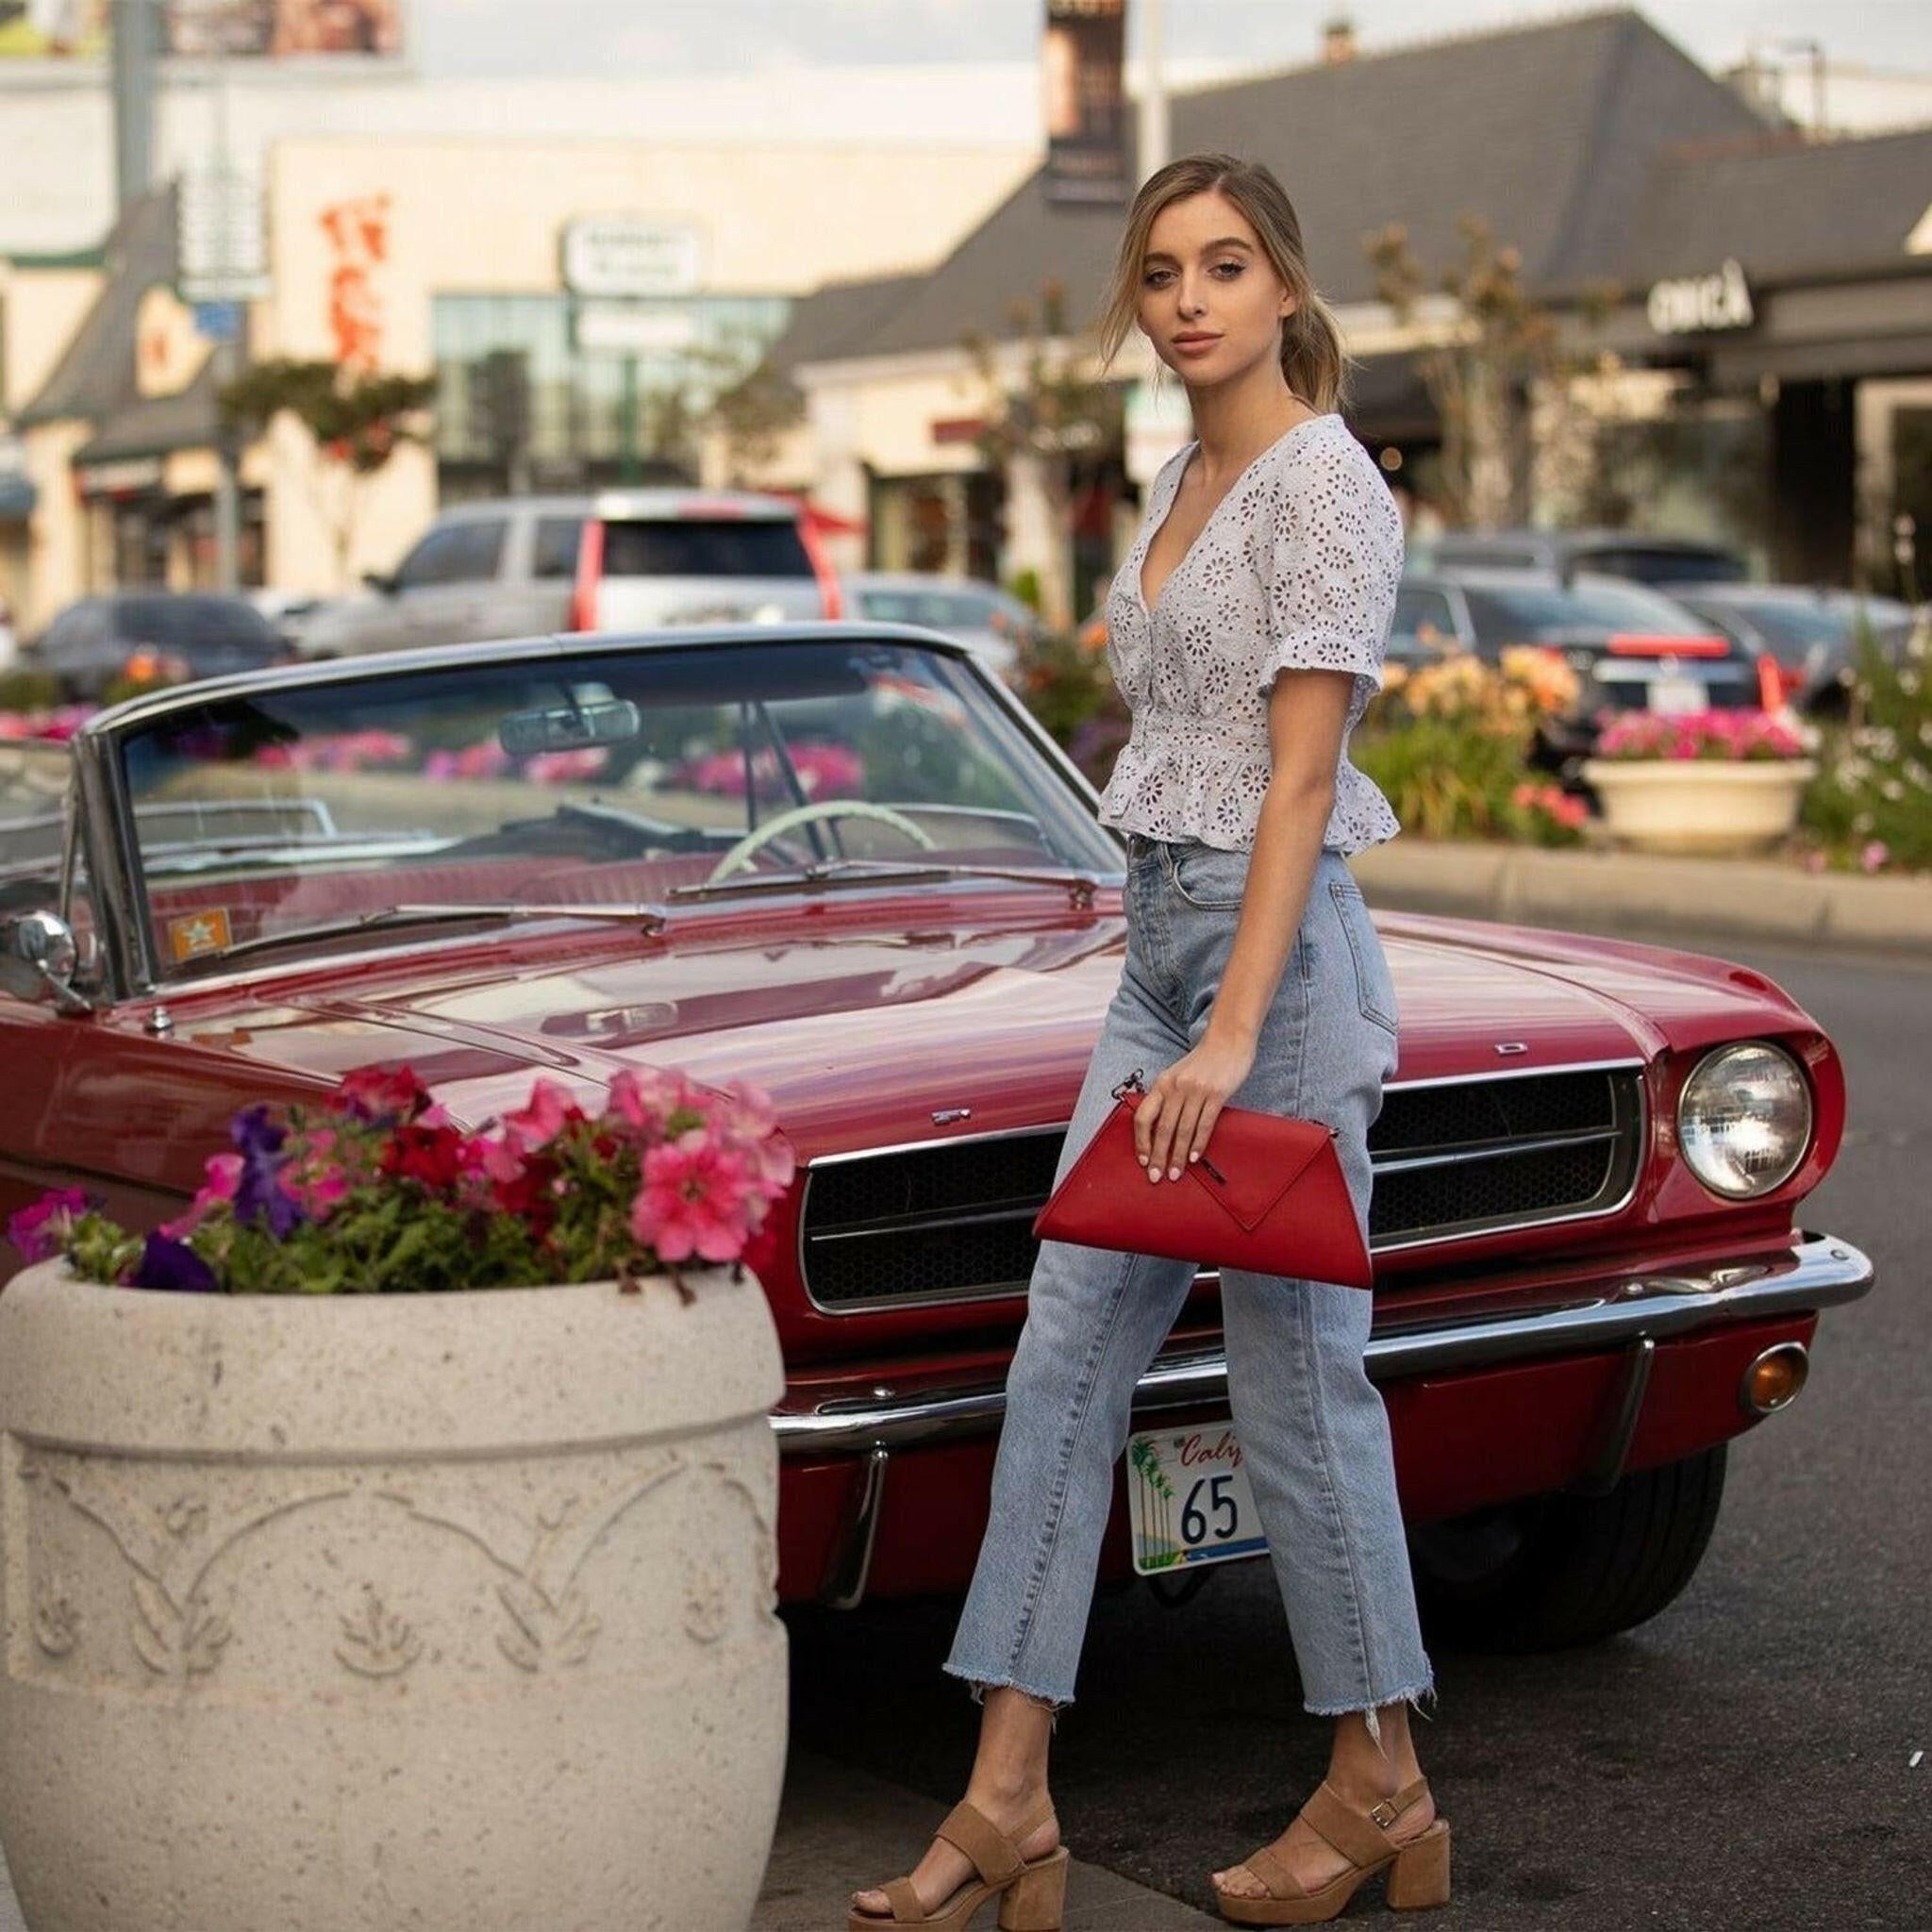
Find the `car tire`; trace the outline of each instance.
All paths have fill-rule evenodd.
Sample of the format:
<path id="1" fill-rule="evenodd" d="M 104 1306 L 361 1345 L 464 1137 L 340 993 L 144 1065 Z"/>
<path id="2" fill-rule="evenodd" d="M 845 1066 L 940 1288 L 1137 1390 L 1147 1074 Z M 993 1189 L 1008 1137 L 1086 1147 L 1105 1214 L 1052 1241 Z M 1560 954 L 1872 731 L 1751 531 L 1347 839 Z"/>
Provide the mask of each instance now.
<path id="1" fill-rule="evenodd" d="M 1448 1647 L 1493 1653 L 1520 1653 L 1595 1643 L 1654 1617 L 1686 1587 L 1703 1557 L 1718 1515 L 1726 1467 L 1726 1447 L 1722 1444 L 1690 1458 L 1628 1474 L 1604 1496 L 1557 1493 L 1415 1529 L 1411 1534 L 1412 1565 L 1420 1610 L 1430 1637 Z"/>

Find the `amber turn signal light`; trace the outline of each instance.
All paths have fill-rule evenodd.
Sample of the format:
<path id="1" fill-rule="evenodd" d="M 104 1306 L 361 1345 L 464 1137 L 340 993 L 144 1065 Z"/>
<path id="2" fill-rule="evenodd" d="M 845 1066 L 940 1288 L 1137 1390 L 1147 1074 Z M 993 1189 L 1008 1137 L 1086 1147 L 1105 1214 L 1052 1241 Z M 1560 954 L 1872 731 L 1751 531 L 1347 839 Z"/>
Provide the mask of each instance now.
<path id="1" fill-rule="evenodd" d="M 1757 1416 L 1768 1415 L 1790 1405 L 1803 1389 L 1808 1370 L 1808 1354 L 1803 1343 L 1784 1341 L 1759 1353 L 1747 1367 L 1740 1387 L 1740 1404 L 1747 1413 Z"/>

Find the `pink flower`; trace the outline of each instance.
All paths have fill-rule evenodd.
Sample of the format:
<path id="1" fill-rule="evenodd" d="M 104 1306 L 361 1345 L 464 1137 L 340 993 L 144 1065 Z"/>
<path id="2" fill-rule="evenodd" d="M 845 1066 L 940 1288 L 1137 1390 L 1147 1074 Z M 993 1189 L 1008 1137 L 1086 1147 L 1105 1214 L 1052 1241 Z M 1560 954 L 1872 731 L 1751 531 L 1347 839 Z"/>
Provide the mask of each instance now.
<path id="1" fill-rule="evenodd" d="M 632 1134 L 642 1139 L 663 1138 L 672 1115 L 687 1111 L 704 1114 L 707 1103 L 705 1093 L 680 1073 L 649 1068 L 635 1070 L 626 1068 L 610 1080 L 610 1109 Z"/>
<path id="2" fill-rule="evenodd" d="M 1889 847 L 1883 841 L 1871 840 L 1860 849 L 1859 859 L 1860 869 L 1869 874 L 1882 869 L 1889 861 L 1890 856 Z"/>
<path id="3" fill-rule="evenodd" d="M 37 1203 L 9 1216 L 7 1225 L 8 1238 L 29 1264 L 50 1258 L 58 1253 L 75 1221 L 89 1211 L 89 1203 L 80 1189 L 66 1189 L 45 1192 Z"/>
<path id="4" fill-rule="evenodd" d="M 584 1119 L 566 1088 L 547 1078 L 539 1078 L 534 1084 L 528 1105 L 525 1108 L 512 1110 L 504 1116 L 505 1139 L 509 1147 L 524 1155 L 547 1145 L 568 1124 Z"/>
<path id="5" fill-rule="evenodd" d="M 599 776 L 608 760 L 609 753 L 607 747 L 591 746 L 561 751 L 539 753 L 529 758 L 524 768 L 524 776 L 536 783 L 558 783 L 586 780 Z"/>
<path id="6" fill-rule="evenodd" d="M 630 1225 L 635 1238 L 669 1264 L 686 1260 L 694 1255 L 707 1261 L 721 1262 L 738 1257 L 753 1226 L 752 1205 L 760 1189 L 741 1155 L 700 1128 L 650 1149 L 642 1159 L 642 1184 L 631 1209 Z"/>
<path id="7" fill-rule="evenodd" d="M 160 1227 L 159 1232 L 171 1240 L 182 1240 L 204 1221 L 215 1206 L 235 1200 L 243 1172 L 244 1158 L 239 1152 L 222 1152 L 208 1158 L 205 1164 L 205 1182 L 182 1214 Z"/>

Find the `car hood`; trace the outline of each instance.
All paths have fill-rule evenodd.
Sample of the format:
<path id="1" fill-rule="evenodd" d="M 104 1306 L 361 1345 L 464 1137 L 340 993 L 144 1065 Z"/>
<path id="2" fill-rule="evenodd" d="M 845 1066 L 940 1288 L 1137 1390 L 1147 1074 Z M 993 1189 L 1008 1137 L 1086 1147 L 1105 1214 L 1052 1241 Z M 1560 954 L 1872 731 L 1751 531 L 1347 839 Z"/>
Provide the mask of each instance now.
<path id="1" fill-rule="evenodd" d="M 900 898 L 891 928 L 848 906 L 809 938 L 794 913 L 781 937 L 770 924 L 707 935 L 703 919 L 676 920 L 668 937 L 638 946 L 592 943 L 569 958 L 471 951 L 464 965 L 414 963 L 276 1000 L 262 987 L 245 1013 L 176 1011 L 176 1039 L 238 1054 L 306 1085 L 372 1060 L 409 1060 L 459 1117 L 474 1123 L 523 1101 L 534 1072 L 589 1091 L 626 1066 L 677 1067 L 712 1085 L 748 1079 L 770 1093 L 805 1156 L 937 1134 L 934 1112 L 969 1108 L 972 1132 L 1065 1120 L 1120 974 L 1125 934 L 1107 897 L 1094 912 L 1045 918 L 975 918 L 958 903 L 911 908 Z M 1398 991 L 1401 1082 L 1643 1057 L 1804 1021 L 1802 1012 L 1763 976 L 1701 956 L 1453 919 L 1382 913 L 1378 920 Z"/>

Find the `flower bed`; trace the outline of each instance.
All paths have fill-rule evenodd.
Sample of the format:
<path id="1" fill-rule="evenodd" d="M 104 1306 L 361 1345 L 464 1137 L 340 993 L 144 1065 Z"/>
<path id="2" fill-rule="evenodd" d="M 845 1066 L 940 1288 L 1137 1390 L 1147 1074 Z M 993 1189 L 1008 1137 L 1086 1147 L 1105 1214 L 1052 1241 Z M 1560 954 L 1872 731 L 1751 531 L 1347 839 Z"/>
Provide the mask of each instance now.
<path id="1" fill-rule="evenodd" d="M 1800 818 L 1803 858 L 1813 869 L 1858 870 L 1866 873 L 1932 871 L 1932 624 L 1923 620 L 1895 663 L 1868 640 L 1863 643 L 1848 687 L 1846 717 L 1826 727 L 1819 750 L 1820 770 L 1804 799 Z"/>

